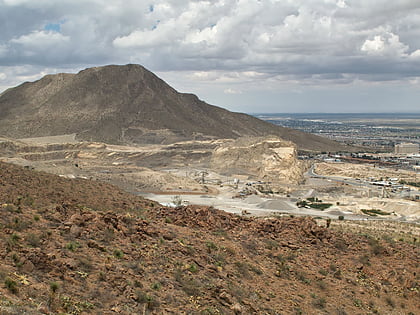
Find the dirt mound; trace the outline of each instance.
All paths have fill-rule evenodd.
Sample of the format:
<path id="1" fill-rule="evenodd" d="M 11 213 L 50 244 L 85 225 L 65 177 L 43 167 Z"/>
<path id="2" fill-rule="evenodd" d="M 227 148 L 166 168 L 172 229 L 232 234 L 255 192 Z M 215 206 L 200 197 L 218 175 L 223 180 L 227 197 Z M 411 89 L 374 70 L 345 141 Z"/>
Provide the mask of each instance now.
<path id="1" fill-rule="evenodd" d="M 390 239 L 379 239 L 366 235 L 337 232 L 318 225 L 314 220 L 306 218 L 282 218 L 268 219 L 244 218 L 208 207 L 195 207 L 165 208 L 147 200 L 125 193 L 112 186 L 94 182 L 70 180 L 1 163 L 0 170 L 0 314 L 280 314 L 357 314 L 361 313 L 412 314 L 417 312 L 419 304 L 418 245 Z"/>

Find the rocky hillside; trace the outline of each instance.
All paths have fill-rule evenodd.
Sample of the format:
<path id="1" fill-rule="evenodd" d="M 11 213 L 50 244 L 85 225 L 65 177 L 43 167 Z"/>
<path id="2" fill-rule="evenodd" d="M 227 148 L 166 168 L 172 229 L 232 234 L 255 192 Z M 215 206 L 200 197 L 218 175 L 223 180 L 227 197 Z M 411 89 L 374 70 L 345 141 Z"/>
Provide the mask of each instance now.
<path id="1" fill-rule="evenodd" d="M 221 108 L 207 104 L 194 95 L 179 93 L 149 71 L 138 65 L 113 66 L 86 69 L 76 74 L 66 74 L 48 75 L 36 82 L 26 83 L 6 91 L 0 95 L 0 135 L 15 138 L 77 134 L 78 139 L 98 141 L 109 143 L 170 143 L 184 140 L 218 138 L 236 138 L 242 136 L 256 136 L 275 135 L 298 144 L 299 149 L 330 151 L 343 149 L 342 145 L 330 140 L 291 129 L 273 125 L 248 115 L 230 112 Z"/>
<path id="2" fill-rule="evenodd" d="M 0 162 L 0 314 L 284 314 L 416 314 L 419 306 L 419 246 L 390 239 L 378 239 L 366 234 L 349 234 L 332 230 L 319 225 L 313 219 L 288 217 L 268 219 L 258 219 L 236 216 L 211 208 L 191 206 L 175 208 L 166 208 L 147 200 L 129 194 L 107 184 L 85 180 L 70 180 Z"/>

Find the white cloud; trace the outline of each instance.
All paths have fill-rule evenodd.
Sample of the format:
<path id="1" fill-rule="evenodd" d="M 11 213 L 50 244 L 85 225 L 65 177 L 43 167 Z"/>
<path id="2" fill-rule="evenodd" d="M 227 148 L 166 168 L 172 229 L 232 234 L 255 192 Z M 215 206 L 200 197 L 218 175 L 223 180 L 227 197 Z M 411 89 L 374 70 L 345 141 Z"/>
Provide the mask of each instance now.
<path id="1" fill-rule="evenodd" d="M 24 49 L 29 48 L 29 49 L 36 48 L 49 47 L 61 44 L 61 43 L 65 43 L 69 41 L 69 37 L 56 32 L 48 31 L 35 31 L 29 34 L 23 35 L 10 41 L 11 43 L 18 44 L 22 45 Z"/>
<path id="2" fill-rule="evenodd" d="M 373 41 L 368 39 L 362 44 L 361 51 L 365 52 L 370 55 L 383 56 L 387 56 L 385 55 L 391 56 L 402 57 L 407 56 L 407 52 L 409 48 L 408 46 L 400 42 L 399 36 L 392 33 L 387 33 L 383 35 L 378 35 L 374 36 Z"/>
<path id="3" fill-rule="evenodd" d="M 226 94 L 241 94 L 244 93 L 240 90 L 235 89 L 231 88 L 227 88 L 229 89 L 225 89 L 224 92 Z"/>
<path id="4" fill-rule="evenodd" d="M 420 59 L 420 49 L 417 50 L 412 53 L 411 53 L 410 57 L 415 58 L 416 58 Z"/>
<path id="5" fill-rule="evenodd" d="M 9 67 L 23 66 L 39 75 L 42 69 L 75 68 L 81 69 L 92 65 L 139 63 L 154 71 L 159 71 L 167 74 L 172 71 L 179 77 L 181 71 L 187 88 L 189 78 L 191 85 L 212 83 L 233 85 L 220 88 L 221 93 L 229 89 L 246 91 L 249 85 L 274 88 L 287 84 L 298 85 L 350 85 L 361 80 L 381 83 L 387 81 L 409 82 L 415 74 L 420 72 L 420 6 L 417 0 L 310 0 L 213 0 L 154 0 L 149 2 L 133 0 L 0 0 L 0 64 Z M 45 25 L 59 25 L 58 31 L 45 31 Z M 234 84 L 247 84 L 241 87 Z"/>

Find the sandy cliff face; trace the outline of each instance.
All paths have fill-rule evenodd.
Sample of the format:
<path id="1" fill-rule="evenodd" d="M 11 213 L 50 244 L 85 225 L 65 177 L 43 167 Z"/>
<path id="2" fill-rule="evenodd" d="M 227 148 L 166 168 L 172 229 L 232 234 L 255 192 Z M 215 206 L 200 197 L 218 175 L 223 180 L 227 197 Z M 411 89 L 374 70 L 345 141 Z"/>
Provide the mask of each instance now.
<path id="1" fill-rule="evenodd" d="M 304 166 L 297 158 L 297 153 L 296 146 L 292 143 L 276 137 L 270 137 L 268 138 L 244 138 L 224 143 L 214 150 L 211 161 L 212 168 L 226 174 L 244 174 L 253 176 L 257 176 L 260 180 L 276 183 L 298 183 L 303 179 Z"/>

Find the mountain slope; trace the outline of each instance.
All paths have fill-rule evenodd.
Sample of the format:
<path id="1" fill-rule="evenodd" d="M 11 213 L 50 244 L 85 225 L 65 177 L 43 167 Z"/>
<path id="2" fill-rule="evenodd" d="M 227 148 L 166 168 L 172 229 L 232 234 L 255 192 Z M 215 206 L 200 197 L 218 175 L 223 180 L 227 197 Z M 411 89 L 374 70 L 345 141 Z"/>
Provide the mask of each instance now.
<path id="1" fill-rule="evenodd" d="M 341 224 L 335 229 L 320 226 L 312 219 L 303 217 L 263 218 L 249 218 L 227 213 L 213 208 L 195 206 L 167 208 L 104 183 L 79 179 L 70 180 L 0 162 L 0 314 L 280 314 L 414 314 L 418 308 L 419 277 L 418 272 L 418 245 L 394 240 L 388 236 L 381 239 L 361 233 L 355 234 L 343 233 Z M 409 225 L 405 225 L 404 238 L 409 241 Z"/>
<path id="2" fill-rule="evenodd" d="M 242 136 L 255 136 L 276 135 L 296 143 L 300 149 L 330 151 L 344 149 L 341 145 L 333 141 L 303 132 L 274 125 L 245 114 L 235 113 L 208 104 L 198 99 L 196 95 L 179 93 L 152 73 L 139 65 L 130 65 L 120 66 L 113 65 L 83 70 L 77 74 L 66 74 L 48 75 L 33 83 L 28 82 L 4 92 L 0 97 L 0 135 L 17 138 L 58 135 L 75 133 L 79 139 L 101 141 L 112 143 L 169 143 L 182 140 L 210 138 L 236 138 Z"/>

